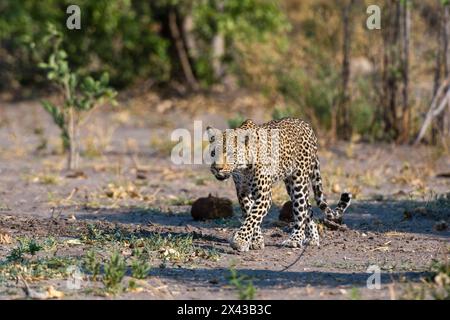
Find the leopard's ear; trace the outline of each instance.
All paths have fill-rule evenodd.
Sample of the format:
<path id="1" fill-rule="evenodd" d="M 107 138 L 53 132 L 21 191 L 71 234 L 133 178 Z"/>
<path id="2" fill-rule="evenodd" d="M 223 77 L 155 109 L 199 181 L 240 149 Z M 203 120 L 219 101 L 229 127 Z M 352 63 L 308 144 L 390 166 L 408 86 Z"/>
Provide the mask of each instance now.
<path id="1" fill-rule="evenodd" d="M 254 128 L 258 126 L 250 119 L 248 119 L 244 121 L 239 128 L 243 129 Z"/>
<path id="2" fill-rule="evenodd" d="M 214 128 L 210 126 L 209 125 L 206 129 L 206 130 L 208 137 L 209 142 L 211 143 L 215 141 L 215 137 L 218 135 L 219 131 L 219 130 Z"/>

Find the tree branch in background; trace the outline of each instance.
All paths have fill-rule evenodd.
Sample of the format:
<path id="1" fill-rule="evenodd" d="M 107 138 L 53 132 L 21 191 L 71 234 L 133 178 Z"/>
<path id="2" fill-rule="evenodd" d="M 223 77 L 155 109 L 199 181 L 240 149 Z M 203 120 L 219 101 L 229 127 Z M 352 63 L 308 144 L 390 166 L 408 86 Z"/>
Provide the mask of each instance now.
<path id="1" fill-rule="evenodd" d="M 443 52 L 444 60 L 443 58 L 444 66 L 444 74 L 447 79 L 449 77 L 450 69 L 449 45 L 450 27 L 450 4 L 448 0 L 444 0 L 444 9 L 443 32 Z M 445 136 L 450 135 L 450 112 L 448 109 L 439 115 L 438 120 L 438 127 L 442 135 Z"/>
<path id="2" fill-rule="evenodd" d="M 184 75 L 187 81 L 189 86 L 194 90 L 198 90 L 199 86 L 197 81 L 194 75 L 190 64 L 188 55 L 186 50 L 184 46 L 180 31 L 177 22 L 177 16 L 175 10 L 171 9 L 169 12 L 169 26 L 171 34 L 174 40 L 176 49 Z"/>
<path id="3" fill-rule="evenodd" d="M 352 128 L 350 116 L 350 102 L 351 98 L 349 94 L 350 66 L 350 53 L 352 37 L 351 15 L 351 11 L 355 1 L 351 0 L 343 5 L 344 6 L 342 10 L 343 26 L 343 45 L 342 50 L 343 54 L 342 67 L 342 71 L 341 75 L 342 79 L 342 85 L 340 94 L 340 98 L 337 105 L 332 105 L 332 136 L 334 140 L 337 135 L 345 139 L 350 139 L 352 134 Z"/>
<path id="4" fill-rule="evenodd" d="M 384 112 L 382 113 L 383 119 L 384 131 L 389 138 L 397 138 L 399 134 L 399 130 L 397 106 L 398 83 L 400 64 L 399 44 L 400 26 L 400 16 L 401 6 L 400 1 L 388 0 L 386 11 L 386 22 L 387 25 L 383 30 L 384 56 L 383 61 L 383 86 L 382 99 Z"/>
<path id="5" fill-rule="evenodd" d="M 223 33 L 221 30 L 217 30 L 213 37 L 212 42 L 212 63 L 214 78 L 216 81 L 222 78 L 224 71 L 222 60 L 225 53 L 225 38 Z M 216 5 L 219 14 L 223 13 L 224 7 L 224 1 L 218 1 Z"/>
<path id="6" fill-rule="evenodd" d="M 437 96 L 437 92 L 440 85 L 441 77 L 442 75 L 445 80 L 449 75 L 449 62 L 450 64 L 448 45 L 448 37 L 450 34 L 450 15 L 449 0 L 441 0 L 441 5 L 440 9 L 439 21 L 437 30 L 438 36 L 437 40 L 438 44 L 438 48 L 436 54 L 436 60 L 433 93 L 433 99 Z M 450 113 L 443 112 L 443 113 L 439 115 L 435 122 L 431 123 L 431 139 L 432 143 L 436 143 L 439 135 L 448 135 L 449 133 L 450 120 L 448 118 Z"/>
<path id="7" fill-rule="evenodd" d="M 426 115 L 425 120 L 414 143 L 414 144 L 418 144 L 424 137 L 428 128 L 431 124 L 433 119 L 443 113 L 446 108 L 450 103 L 450 96 L 449 79 L 447 78 L 440 87 L 437 92 Z M 438 105 L 439 99 L 440 103 Z M 441 96 L 442 98 L 440 101 Z"/>
<path id="8" fill-rule="evenodd" d="M 199 54 L 199 52 L 195 36 L 194 35 L 194 22 L 192 14 L 191 9 L 190 9 L 183 18 L 182 27 L 183 34 L 187 49 L 189 57 L 193 58 L 194 59 L 198 58 Z"/>
<path id="9" fill-rule="evenodd" d="M 402 125 L 399 138 L 398 137 L 397 142 L 401 143 L 405 143 L 408 141 L 410 126 L 410 113 L 409 98 L 408 94 L 409 90 L 409 56 L 410 34 L 411 20 L 410 15 L 409 0 L 403 0 L 402 5 L 402 78 L 403 82 L 402 95 Z"/>

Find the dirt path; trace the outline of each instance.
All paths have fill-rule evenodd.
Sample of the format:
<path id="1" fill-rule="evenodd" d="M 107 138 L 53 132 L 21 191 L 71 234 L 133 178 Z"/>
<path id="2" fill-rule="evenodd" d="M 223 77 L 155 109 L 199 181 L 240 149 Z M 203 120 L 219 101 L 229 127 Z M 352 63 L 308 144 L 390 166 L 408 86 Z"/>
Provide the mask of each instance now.
<path id="1" fill-rule="evenodd" d="M 275 186 L 274 204 L 263 225 L 267 247 L 262 251 L 238 254 L 229 247 L 227 240 L 239 224 L 240 212 L 232 183 L 215 181 L 205 166 L 178 166 L 170 163 L 170 132 L 177 127 L 192 128 L 192 118 L 178 114 L 166 114 L 143 119 L 142 115 L 127 111 L 96 118 L 84 132 L 83 176 L 68 178 L 63 169 L 65 160 L 58 152 L 57 130 L 50 124 L 47 116 L 35 108 L 28 112 L 29 104 L 5 106 L 5 117 L 0 128 L 0 237 L 0 298 L 23 298 L 25 283 L 35 292 L 43 292 L 50 286 L 63 293 L 65 298 L 85 298 L 214 299 L 248 297 L 267 299 L 345 299 L 400 298 L 416 293 L 409 287 L 428 275 L 433 260 L 445 261 L 449 256 L 449 230 L 445 227 L 450 221 L 450 179 L 437 177 L 450 170 L 450 157 L 436 149 L 402 147 L 387 145 L 343 144 L 322 147 L 320 154 L 328 197 L 332 203 L 343 190 L 350 190 L 356 197 L 346 216 L 347 231 L 332 231 L 322 227 L 321 248 L 308 247 L 298 262 L 285 271 L 280 271 L 296 260 L 301 251 L 278 246 L 288 235 L 289 226 L 278 220 L 278 210 L 287 198 L 282 186 Z M 235 206 L 234 218 L 205 222 L 192 221 L 189 205 L 197 198 L 211 193 L 230 198 Z M 105 292 L 105 272 L 110 256 L 116 250 L 124 260 L 126 273 L 116 296 Z M 377 265 L 381 271 L 381 289 L 371 291 L 366 287 L 368 266 Z M 71 290 L 66 281 L 70 265 L 83 271 L 79 290 Z M 100 263 L 101 276 L 96 281 L 92 280 L 88 256 L 91 252 Z M 132 267 L 134 261 L 148 262 L 148 276 L 141 280 L 135 280 L 138 267 Z M 216 114 L 205 114 L 197 118 L 225 125 Z M 160 117 L 170 119 L 161 124 Z M 315 207 L 316 218 L 322 217 Z"/>

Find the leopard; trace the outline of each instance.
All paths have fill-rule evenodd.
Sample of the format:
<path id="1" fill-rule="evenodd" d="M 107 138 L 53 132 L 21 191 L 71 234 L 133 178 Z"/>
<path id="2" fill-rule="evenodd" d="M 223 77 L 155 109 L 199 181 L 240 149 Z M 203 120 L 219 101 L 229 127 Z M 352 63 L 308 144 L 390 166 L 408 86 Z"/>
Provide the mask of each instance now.
<path id="1" fill-rule="evenodd" d="M 309 244 L 320 247 L 320 239 L 317 225 L 313 217 L 313 212 L 309 199 L 310 186 L 312 187 L 315 202 L 328 221 L 341 224 L 343 220 L 343 216 L 351 201 L 352 195 L 347 192 L 342 193 L 335 209 L 330 208 L 324 194 L 318 154 L 318 140 L 310 124 L 298 118 L 287 117 L 280 119 L 274 120 L 258 125 L 250 119 L 245 120 L 241 125 L 233 129 L 220 130 L 210 126 L 206 128 L 209 144 L 210 170 L 217 180 L 222 181 L 232 178 L 234 183 L 238 200 L 242 213 L 242 223 L 239 229 L 234 232 L 229 242 L 232 248 L 240 252 L 264 249 L 265 244 L 261 226 L 264 218 L 268 213 L 272 203 L 272 187 L 278 182 L 283 181 L 288 195 L 292 203 L 292 211 L 294 220 L 289 237 L 281 243 L 282 247 L 299 248 Z"/>

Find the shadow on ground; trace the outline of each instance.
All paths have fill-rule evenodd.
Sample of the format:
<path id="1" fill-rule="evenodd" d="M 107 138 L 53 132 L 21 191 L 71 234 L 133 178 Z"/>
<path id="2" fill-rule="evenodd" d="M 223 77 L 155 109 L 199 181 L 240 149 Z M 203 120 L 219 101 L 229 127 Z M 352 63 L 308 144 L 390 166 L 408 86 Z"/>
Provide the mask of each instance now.
<path id="1" fill-rule="evenodd" d="M 238 276 L 246 276 L 246 279 L 251 279 L 253 284 L 257 287 L 264 288 L 276 287 L 279 288 L 302 287 L 307 285 L 316 286 L 336 287 L 342 285 L 359 287 L 366 286 L 368 278 L 371 274 L 358 272 L 347 273 L 312 271 L 299 272 L 295 271 L 262 270 L 242 269 L 237 269 Z M 206 286 L 217 285 L 218 287 L 229 284 L 230 275 L 230 270 L 225 268 L 205 269 L 166 268 L 153 271 L 151 274 L 157 276 L 169 279 L 174 279 L 185 282 L 191 282 L 196 285 L 203 283 Z M 391 273 L 381 272 L 381 282 L 383 284 L 407 280 L 410 281 L 418 281 L 430 273 L 424 272 L 393 272 Z"/>
<path id="2" fill-rule="evenodd" d="M 344 220 L 345 224 L 351 229 L 366 232 L 386 232 L 393 231 L 428 234 L 446 237 L 450 236 L 449 230 L 436 230 L 436 224 L 440 222 L 450 223 L 450 198 L 448 196 L 431 201 L 390 200 L 386 201 L 354 201 L 346 213 Z M 190 206 L 179 206 L 176 212 L 157 209 L 126 208 L 112 209 L 104 209 L 94 212 L 90 210 L 86 211 L 80 211 L 77 215 L 77 219 L 102 220 L 115 223 L 136 224 L 145 224 L 152 223 L 167 226 L 183 226 L 190 225 L 200 228 L 209 228 L 224 227 L 235 228 L 239 226 L 240 209 L 235 207 L 235 214 L 233 218 L 210 221 L 194 221 L 190 214 Z M 263 224 L 265 228 L 271 227 L 278 218 L 279 207 L 273 205 Z M 323 215 L 314 206 L 315 217 L 319 219 Z"/>

